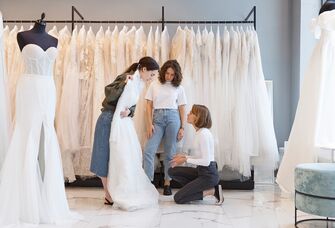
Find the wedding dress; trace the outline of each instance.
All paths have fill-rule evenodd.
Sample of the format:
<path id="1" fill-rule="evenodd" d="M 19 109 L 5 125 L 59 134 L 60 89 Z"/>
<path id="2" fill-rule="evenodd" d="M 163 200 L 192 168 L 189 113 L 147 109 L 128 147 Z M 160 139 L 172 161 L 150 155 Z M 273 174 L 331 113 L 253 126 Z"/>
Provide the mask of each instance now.
<path id="1" fill-rule="evenodd" d="M 59 31 L 58 38 L 58 53 L 54 66 L 54 78 L 56 89 L 56 116 L 55 120 L 56 124 L 56 130 L 58 137 L 60 136 L 60 132 L 58 130 L 58 121 L 62 121 L 59 115 L 60 111 L 60 105 L 61 97 L 63 89 L 64 74 L 65 58 L 66 54 L 71 38 L 71 34 L 67 26 L 64 27 L 64 28 Z"/>
<path id="2" fill-rule="evenodd" d="M 335 10 L 323 12 L 317 19 L 313 21 L 313 27 L 316 37 L 319 39 L 314 49 L 307 68 L 303 81 L 296 113 L 295 118 L 284 155 L 277 176 L 277 182 L 281 188 L 289 192 L 294 192 L 294 170 L 297 164 L 308 163 L 316 162 L 321 148 L 326 148 L 331 149 L 335 148 L 335 121 L 334 117 L 335 113 L 335 107 L 333 103 L 333 99 L 335 95 L 334 85 L 335 81 L 334 77 L 335 73 L 334 65 L 335 61 Z"/>
<path id="3" fill-rule="evenodd" d="M 7 151 L 10 138 L 10 110 L 8 93 L 7 86 L 7 79 L 5 66 L 4 49 L 4 45 L 3 47 L 4 42 L 2 18 L 2 15 L 0 11 L 0 111 L 0 165 L 0 171 L 1 169 L 3 160 Z"/>
<path id="4" fill-rule="evenodd" d="M 169 61 L 170 44 L 170 40 L 168 30 L 166 26 L 165 26 L 163 31 L 161 35 L 161 44 L 160 46 L 161 50 L 160 55 L 161 53 L 160 60 L 160 64 L 164 64 L 168 59 Z"/>
<path id="5" fill-rule="evenodd" d="M 115 77 L 123 73 L 126 69 L 126 67 L 129 67 L 126 64 L 126 49 L 127 31 L 128 30 L 127 26 L 124 26 L 120 32 L 118 36 L 117 43 L 117 62 L 116 67 L 117 65 L 117 72 L 116 70 L 117 75 L 113 77 Z"/>
<path id="6" fill-rule="evenodd" d="M 56 101 L 56 91 L 52 73 L 57 51 L 56 47 L 51 47 L 44 51 L 42 48 L 35 44 L 27 44 L 22 50 L 22 54 L 26 68 L 25 72 L 20 78 L 17 86 L 16 95 L 16 120 L 15 127 L 7 155 L 4 161 L 0 176 L 0 224 L 5 225 L 9 224 L 26 223 L 60 223 L 68 221 L 74 218 L 69 209 L 65 192 L 60 152 L 54 125 Z"/>
<path id="7" fill-rule="evenodd" d="M 129 79 L 119 100 L 113 117 L 111 129 L 110 142 L 110 156 L 108 176 L 108 189 L 112 196 L 115 206 L 125 210 L 132 211 L 138 209 L 157 206 L 159 194 L 146 175 L 142 167 L 142 152 L 141 148 L 132 119 L 129 117 L 121 118 L 120 113 L 126 107 L 130 107 L 137 103 L 141 92 L 144 86 L 144 82 L 140 78 L 139 71 L 136 71 L 133 77 L 133 81 Z"/>
<path id="8" fill-rule="evenodd" d="M 161 40 L 161 33 L 158 26 L 157 26 L 155 31 L 154 40 L 154 44 L 153 57 L 157 62 L 157 63 L 161 65 L 162 64 L 163 64 L 162 60 L 161 59 L 161 49 L 162 45 Z"/>
<path id="9" fill-rule="evenodd" d="M 95 129 L 96 122 L 100 115 L 101 111 L 101 105 L 104 99 L 105 94 L 104 93 L 104 89 L 106 84 L 104 74 L 104 34 L 103 29 L 101 26 L 100 28 L 97 34 L 96 34 L 94 58 L 94 76 L 93 83 L 94 87 L 93 92 L 93 115 L 92 119 L 93 129 Z M 93 138 L 93 133 L 92 136 Z"/>
<path id="10" fill-rule="evenodd" d="M 111 36 L 111 41 L 110 39 L 111 44 L 110 45 L 111 61 L 110 65 L 111 63 L 110 69 L 111 67 L 111 82 L 113 82 L 117 76 L 117 67 L 118 61 L 117 57 L 118 45 L 118 39 L 119 33 L 118 26 L 115 26 Z"/>

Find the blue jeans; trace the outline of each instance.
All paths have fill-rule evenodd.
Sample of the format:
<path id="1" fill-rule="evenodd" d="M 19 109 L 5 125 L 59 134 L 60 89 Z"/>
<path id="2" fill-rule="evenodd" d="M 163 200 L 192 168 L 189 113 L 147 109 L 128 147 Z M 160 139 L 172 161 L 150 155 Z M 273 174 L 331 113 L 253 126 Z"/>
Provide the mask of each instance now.
<path id="1" fill-rule="evenodd" d="M 154 167 L 155 155 L 160 144 L 163 138 L 164 140 L 164 154 L 165 152 L 164 166 L 165 180 L 171 180 L 168 174 L 168 170 L 170 166 L 170 162 L 176 153 L 177 145 L 177 136 L 180 126 L 180 117 L 178 109 L 155 109 L 154 111 L 153 118 L 154 132 L 151 138 L 147 142 L 144 151 L 144 168 L 145 172 L 151 181 L 153 181 L 154 175 Z"/>
<path id="2" fill-rule="evenodd" d="M 111 124 L 113 117 L 114 111 L 102 111 L 97 121 L 95 129 L 93 147 L 92 155 L 91 160 L 90 171 L 100 177 L 108 177 L 109 157 L 110 153 L 109 140 L 111 128 Z"/>

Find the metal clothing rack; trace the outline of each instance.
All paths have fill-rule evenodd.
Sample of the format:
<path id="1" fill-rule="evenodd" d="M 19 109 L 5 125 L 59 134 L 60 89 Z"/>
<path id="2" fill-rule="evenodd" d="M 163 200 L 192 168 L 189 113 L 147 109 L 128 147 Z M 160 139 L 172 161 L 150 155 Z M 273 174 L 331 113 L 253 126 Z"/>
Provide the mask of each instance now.
<path id="1" fill-rule="evenodd" d="M 112 24 L 116 23 L 129 24 L 161 24 L 163 30 L 166 24 L 252 24 L 256 30 L 256 6 L 253 6 L 251 10 L 247 16 L 244 20 L 226 20 L 220 21 L 214 20 L 216 21 L 199 20 L 195 21 L 191 20 L 185 20 L 181 21 L 175 20 L 165 20 L 165 9 L 163 5 L 162 8 L 161 20 L 142 20 L 144 21 L 139 20 L 133 21 L 135 20 L 101 20 L 103 21 L 95 20 L 84 20 L 84 18 L 78 10 L 73 6 L 71 8 L 71 20 L 45 20 L 46 23 L 59 23 L 63 24 L 67 23 L 71 23 L 72 27 L 72 32 L 76 23 L 105 24 Z M 3 20 L 4 23 L 32 23 L 36 22 L 36 20 Z M 76 13 L 80 18 L 80 20 L 74 20 Z M 248 20 L 252 17 L 253 15 L 253 20 Z"/>

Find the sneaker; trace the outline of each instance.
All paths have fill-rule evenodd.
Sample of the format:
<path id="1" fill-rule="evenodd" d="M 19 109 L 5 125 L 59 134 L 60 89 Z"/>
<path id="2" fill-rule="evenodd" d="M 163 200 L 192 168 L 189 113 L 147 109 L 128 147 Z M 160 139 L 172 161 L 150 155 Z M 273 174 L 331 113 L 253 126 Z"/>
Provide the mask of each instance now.
<path id="1" fill-rule="evenodd" d="M 215 196 L 217 200 L 216 205 L 222 205 L 224 201 L 224 198 L 222 189 L 221 185 L 217 185 L 216 187 L 215 185 L 215 191 L 214 196 Z"/>
<path id="2" fill-rule="evenodd" d="M 172 195 L 172 191 L 170 185 L 164 185 L 163 195 L 167 196 Z"/>

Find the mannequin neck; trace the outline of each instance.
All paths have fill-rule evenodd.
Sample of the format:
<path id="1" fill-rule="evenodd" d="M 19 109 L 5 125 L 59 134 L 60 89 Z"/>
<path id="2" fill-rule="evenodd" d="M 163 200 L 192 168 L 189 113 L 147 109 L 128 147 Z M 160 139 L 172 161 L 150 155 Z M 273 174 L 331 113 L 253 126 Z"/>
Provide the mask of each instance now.
<path id="1" fill-rule="evenodd" d="M 44 33 L 45 31 L 46 25 L 44 24 L 40 24 L 42 23 L 35 22 L 35 24 L 33 28 L 30 30 L 37 33 Z"/>
<path id="2" fill-rule="evenodd" d="M 326 1 L 322 6 L 319 12 L 319 15 L 324 12 L 334 10 L 335 8 L 335 1 L 331 0 L 330 1 Z"/>

